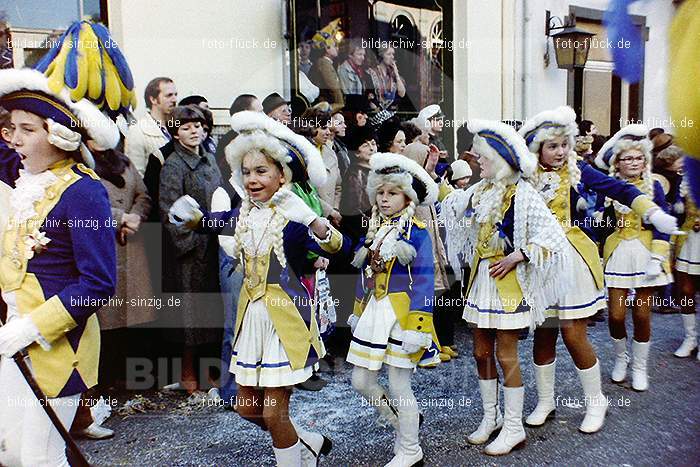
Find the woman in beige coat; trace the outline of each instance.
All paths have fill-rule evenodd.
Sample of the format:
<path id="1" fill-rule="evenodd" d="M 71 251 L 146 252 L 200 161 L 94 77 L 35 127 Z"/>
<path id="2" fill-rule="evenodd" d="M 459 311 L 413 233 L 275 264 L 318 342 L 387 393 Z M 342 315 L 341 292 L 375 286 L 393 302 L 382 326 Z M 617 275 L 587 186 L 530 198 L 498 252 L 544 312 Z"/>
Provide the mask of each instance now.
<path id="1" fill-rule="evenodd" d="M 100 379 L 104 387 L 126 379 L 126 363 L 128 358 L 147 358 L 151 355 L 150 342 L 150 331 L 132 329 L 156 320 L 158 299 L 154 296 L 145 248 L 145 235 L 142 228 L 152 206 L 143 180 L 132 162 L 123 154 L 115 151 L 103 152 L 94 151 L 95 169 L 107 191 L 110 201 L 113 222 L 116 227 L 117 275 L 117 286 L 115 295 L 97 313 L 103 341 L 100 363 Z"/>
<path id="2" fill-rule="evenodd" d="M 109 304 L 99 310 L 98 315 L 101 331 L 131 327 L 154 321 L 157 317 L 157 312 L 153 305 L 154 297 L 144 245 L 144 236 L 140 229 L 151 210 L 152 204 L 143 181 L 132 162 L 124 155 L 116 152 L 108 158 L 96 154 L 96 170 L 108 192 L 112 211 L 112 216 L 117 232 L 117 291 Z"/>

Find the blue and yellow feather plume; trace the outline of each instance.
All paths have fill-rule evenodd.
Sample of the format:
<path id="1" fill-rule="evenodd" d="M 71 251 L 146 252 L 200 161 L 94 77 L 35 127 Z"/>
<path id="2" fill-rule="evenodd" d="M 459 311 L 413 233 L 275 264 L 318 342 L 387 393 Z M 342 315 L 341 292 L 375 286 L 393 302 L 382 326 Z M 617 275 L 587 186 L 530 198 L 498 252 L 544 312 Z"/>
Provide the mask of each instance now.
<path id="1" fill-rule="evenodd" d="M 72 23 L 50 51 L 36 63 L 35 68 L 45 74 L 49 81 L 49 86 L 52 91 L 58 93 L 64 88 L 68 90 L 71 100 L 76 101 L 86 98 L 114 118 L 119 113 L 126 114 L 130 107 L 136 107 L 137 100 L 134 91 L 134 82 L 132 73 L 124 56 L 105 26 L 87 21 Z"/>

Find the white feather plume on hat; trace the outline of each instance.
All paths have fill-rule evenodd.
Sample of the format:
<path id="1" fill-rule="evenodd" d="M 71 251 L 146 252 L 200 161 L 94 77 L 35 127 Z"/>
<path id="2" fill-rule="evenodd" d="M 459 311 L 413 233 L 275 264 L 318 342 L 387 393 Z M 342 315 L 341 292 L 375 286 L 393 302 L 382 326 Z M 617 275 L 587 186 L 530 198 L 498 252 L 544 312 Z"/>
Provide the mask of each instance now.
<path id="1" fill-rule="evenodd" d="M 468 121 L 468 128 L 470 132 L 474 134 L 473 145 L 473 151 L 478 154 L 492 157 L 496 156 L 496 161 L 501 160 L 507 163 L 512 170 L 521 172 L 526 177 L 531 177 L 536 171 L 538 162 L 536 157 L 529 151 L 523 139 L 513 127 L 502 122 L 476 119 L 473 119 Z M 513 167 L 493 145 L 495 141 L 491 135 L 497 135 L 499 140 L 507 144 L 509 152 L 515 157 L 515 162 L 518 168 Z"/>
<path id="2" fill-rule="evenodd" d="M 541 112 L 526 121 L 518 131 L 521 136 L 525 139 L 529 150 L 534 154 L 538 153 L 542 142 L 560 136 L 567 136 L 569 140 L 569 146 L 572 150 L 575 146 L 575 139 L 578 134 L 578 127 L 576 123 L 576 113 L 570 106 L 561 106 L 554 109 Z"/>
<path id="3" fill-rule="evenodd" d="M 651 164 L 653 144 L 648 138 L 648 126 L 641 124 L 631 124 L 622 128 L 609 139 L 601 148 L 595 158 L 595 164 L 602 169 L 607 170 L 614 164 L 616 159 L 619 154 L 630 149 L 637 149 L 642 152 L 645 156 L 647 164 Z"/>
<path id="4" fill-rule="evenodd" d="M 282 164 L 288 181 L 292 181 L 292 171 L 289 165 L 292 160 L 290 150 L 301 156 L 301 163 L 311 185 L 318 187 L 323 185 L 326 180 L 326 169 L 319 151 L 304 137 L 295 133 L 286 126 L 260 112 L 242 111 L 231 115 L 231 128 L 239 134 L 225 149 L 227 161 L 231 167 L 234 181 L 242 186 L 241 166 L 244 155 L 255 149 L 262 149 L 271 157 Z"/>
<path id="5" fill-rule="evenodd" d="M 400 187 L 409 198 L 411 198 L 416 205 L 424 204 L 431 204 L 437 201 L 438 191 L 438 186 L 426 171 L 419 164 L 405 156 L 400 154 L 390 153 L 375 153 L 370 160 L 370 170 L 368 177 L 366 190 L 371 203 L 375 203 L 377 189 L 384 183 L 393 183 Z M 420 183 L 425 187 L 425 197 L 421 200 L 412 185 L 414 180 Z M 385 174 L 378 173 L 384 169 L 388 169 L 394 167 L 398 167 L 402 172 Z"/>
<path id="6" fill-rule="evenodd" d="M 36 70 L 26 68 L 24 69 L 8 69 L 0 71 L 0 98 L 14 92 L 24 90 L 40 92 L 53 97 L 58 102 L 65 106 L 77 118 L 80 127 L 90 140 L 92 140 L 99 149 L 104 150 L 114 148 L 119 142 L 120 134 L 117 125 L 101 112 L 96 106 L 86 99 L 82 99 L 76 102 L 71 100 L 69 92 L 64 88 L 60 93 L 56 94 L 49 89 L 48 80 L 42 73 Z"/>

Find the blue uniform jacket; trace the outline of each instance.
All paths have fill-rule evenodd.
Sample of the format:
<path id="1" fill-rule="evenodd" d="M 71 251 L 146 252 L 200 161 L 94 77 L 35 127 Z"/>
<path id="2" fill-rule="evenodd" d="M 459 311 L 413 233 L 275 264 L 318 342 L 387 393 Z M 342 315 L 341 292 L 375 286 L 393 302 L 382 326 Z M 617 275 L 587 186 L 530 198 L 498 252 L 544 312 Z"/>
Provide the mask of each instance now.
<path id="1" fill-rule="evenodd" d="M 4 293 L 13 292 L 16 296 L 19 315 L 31 318 L 51 350 L 45 350 L 33 343 L 28 349 L 36 379 L 48 397 L 62 397 L 83 392 L 97 383 L 100 345 L 99 325 L 95 313 L 115 293 L 116 275 L 115 226 L 112 219 L 109 198 L 106 190 L 95 173 L 70 159 L 60 161 L 49 168 L 59 180 L 47 188 L 44 198 L 33 204 L 37 214 L 26 222 L 18 223 L 10 221 L 2 236 L 0 264 L 0 287 Z M 34 253 L 31 259 L 25 248 L 18 248 L 36 228 L 50 239 L 44 251 Z M 6 161 L 0 174 L 4 183 L 14 186 L 21 163 L 18 157 Z"/>
<path id="2" fill-rule="evenodd" d="M 378 273 L 373 276 L 374 282 L 374 289 L 368 287 L 367 273 L 365 269 L 369 261 L 369 254 L 360 272 L 360 276 L 356 284 L 354 314 L 360 316 L 372 295 L 378 300 L 388 296 L 391 302 L 398 321 L 403 330 L 409 330 L 432 333 L 434 342 L 438 344 L 433 323 L 434 277 L 434 262 L 431 238 L 425 225 L 414 217 L 412 227 L 399 239 L 409 243 L 416 250 L 416 258 L 408 265 L 403 265 L 396 258 L 392 258 L 386 265 L 386 272 Z M 439 347 L 435 345 L 425 352 L 430 353 Z M 358 245 L 364 245 L 363 237 Z M 426 359 L 427 355 L 423 355 L 421 359 Z"/>
<path id="3" fill-rule="evenodd" d="M 581 171 L 581 178 L 578 187 L 578 192 L 571 188 L 571 215 L 572 225 L 578 226 L 594 241 L 605 240 L 600 236 L 601 230 L 595 227 L 598 223 L 593 220 L 593 214 L 604 201 L 607 196 L 627 206 L 633 207 L 633 203 L 639 196 L 643 196 L 642 192 L 633 185 L 624 181 L 611 177 L 597 170 L 585 162 L 579 160 L 578 165 Z M 586 201 L 587 209 L 582 211 L 577 209 L 577 202 L 582 198 Z"/>
<path id="4" fill-rule="evenodd" d="M 325 257 L 333 257 L 340 261 L 346 261 L 352 249 L 351 241 L 335 229 L 331 229 L 331 241 L 320 245 L 310 236 L 308 227 L 296 222 L 288 221 L 283 230 L 283 248 L 287 263 L 286 267 L 282 267 L 273 251 L 269 253 L 266 278 L 261 290 L 248 286 L 246 274 L 241 292 L 235 330 L 234 344 L 239 333 L 247 303 L 258 298 L 265 297 L 272 321 L 288 356 L 293 369 L 303 368 L 315 364 L 322 355 L 319 355 L 321 349 L 315 312 L 310 306 L 309 293 L 300 280 L 304 273 L 307 260 L 307 252 L 311 251 Z M 202 233 L 231 235 L 235 233 L 236 220 L 239 214 L 239 208 L 224 212 L 205 212 L 195 231 Z M 281 303 L 285 305 L 275 306 Z"/>

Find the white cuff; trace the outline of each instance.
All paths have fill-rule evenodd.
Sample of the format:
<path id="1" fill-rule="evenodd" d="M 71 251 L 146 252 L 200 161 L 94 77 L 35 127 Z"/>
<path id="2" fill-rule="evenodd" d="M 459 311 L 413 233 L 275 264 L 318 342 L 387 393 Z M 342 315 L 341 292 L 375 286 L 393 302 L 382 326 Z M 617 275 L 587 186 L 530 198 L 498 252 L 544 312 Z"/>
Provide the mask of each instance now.
<path id="1" fill-rule="evenodd" d="M 321 244 L 325 244 L 330 243 L 333 234 L 332 227 L 330 222 L 327 218 L 323 218 L 319 217 L 319 219 L 324 223 L 327 228 L 327 236 L 323 239 L 319 238 L 313 231 L 310 227 L 308 230 L 309 234 L 317 243 Z"/>

